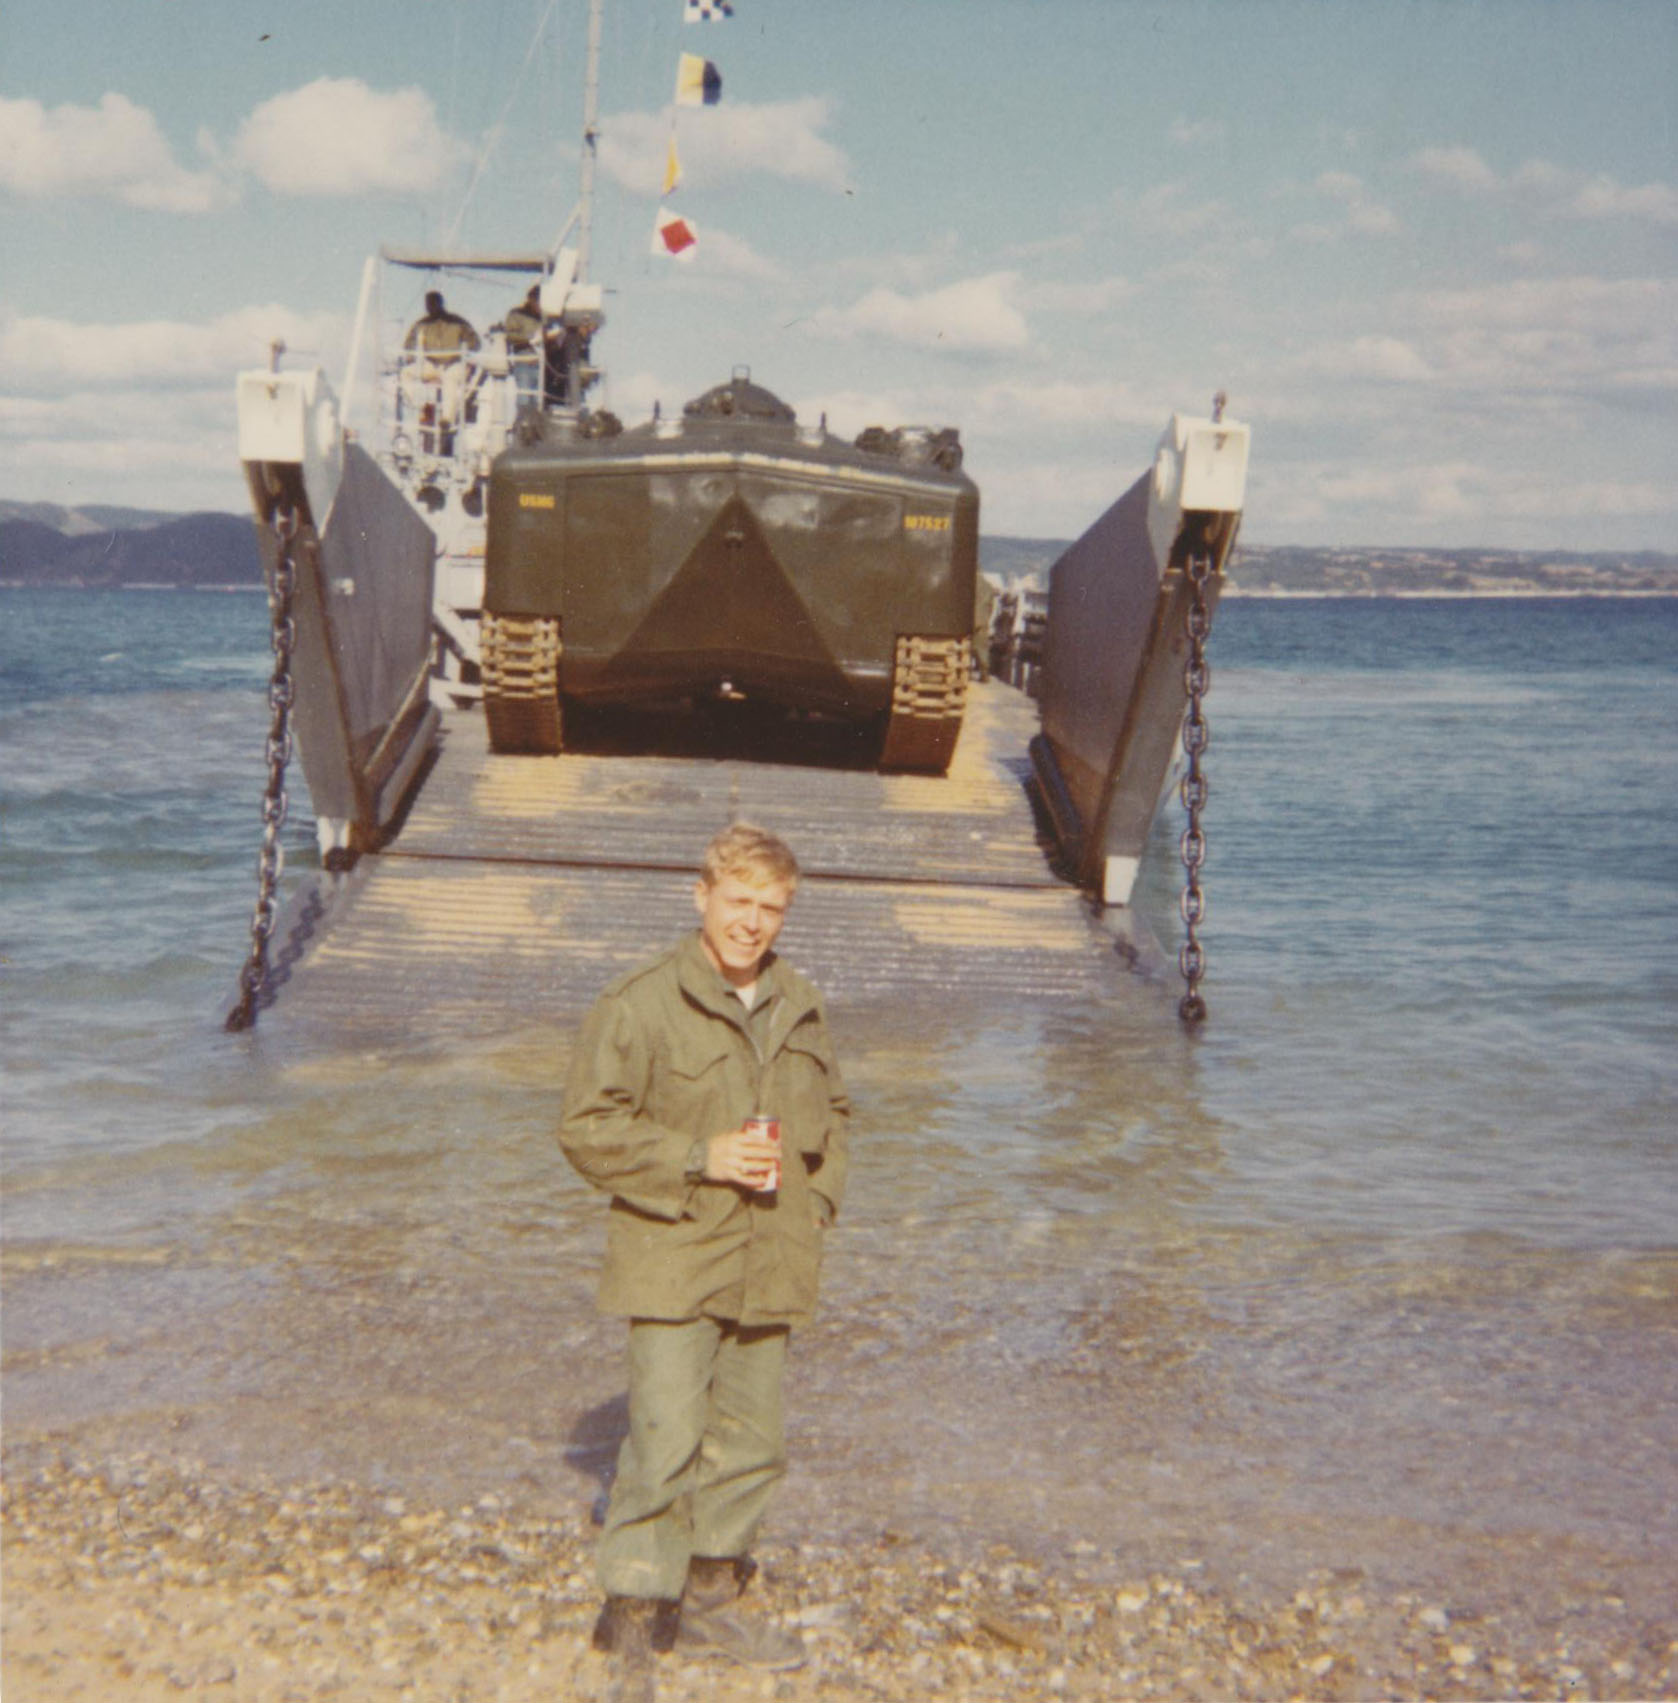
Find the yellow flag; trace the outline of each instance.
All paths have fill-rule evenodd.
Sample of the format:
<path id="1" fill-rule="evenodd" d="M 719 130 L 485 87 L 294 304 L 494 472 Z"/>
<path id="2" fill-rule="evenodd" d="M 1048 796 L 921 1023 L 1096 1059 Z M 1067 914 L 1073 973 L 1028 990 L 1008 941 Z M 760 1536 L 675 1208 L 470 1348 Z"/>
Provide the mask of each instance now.
<path id="1" fill-rule="evenodd" d="M 669 140 L 666 163 L 661 194 L 668 196 L 681 181 L 682 171 L 677 152 L 675 135 L 672 133 Z"/>

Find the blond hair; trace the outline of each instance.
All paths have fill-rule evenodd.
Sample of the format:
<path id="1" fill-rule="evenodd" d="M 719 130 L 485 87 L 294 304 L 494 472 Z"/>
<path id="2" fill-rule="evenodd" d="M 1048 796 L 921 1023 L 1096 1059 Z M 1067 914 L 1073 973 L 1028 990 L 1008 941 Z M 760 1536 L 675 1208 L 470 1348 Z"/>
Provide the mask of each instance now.
<path id="1" fill-rule="evenodd" d="M 726 877 L 737 876 L 755 885 L 768 881 L 783 882 L 791 891 L 796 889 L 800 871 L 796 858 L 786 843 L 777 836 L 750 823 L 736 822 L 717 833 L 706 847 L 701 863 L 701 878 L 707 887 L 713 887 Z"/>

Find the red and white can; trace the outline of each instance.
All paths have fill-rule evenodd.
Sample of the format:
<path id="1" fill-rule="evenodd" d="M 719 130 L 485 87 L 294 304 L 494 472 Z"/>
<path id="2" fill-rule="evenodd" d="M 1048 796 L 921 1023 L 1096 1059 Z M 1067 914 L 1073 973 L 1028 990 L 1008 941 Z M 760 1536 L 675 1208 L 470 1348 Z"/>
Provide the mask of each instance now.
<path id="1" fill-rule="evenodd" d="M 750 1133 L 761 1136 L 779 1147 L 780 1139 L 780 1127 L 778 1118 L 761 1115 L 753 1115 L 746 1120 L 743 1127 Z M 767 1194 L 778 1192 L 781 1173 L 781 1162 L 778 1153 L 768 1177 L 755 1192 Z"/>

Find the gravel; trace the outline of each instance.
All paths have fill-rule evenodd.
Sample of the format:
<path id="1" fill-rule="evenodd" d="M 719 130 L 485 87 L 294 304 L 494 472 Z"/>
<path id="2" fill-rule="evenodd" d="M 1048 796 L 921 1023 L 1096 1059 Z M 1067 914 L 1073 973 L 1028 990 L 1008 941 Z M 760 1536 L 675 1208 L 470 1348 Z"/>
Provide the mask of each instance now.
<path id="1" fill-rule="evenodd" d="M 608 1668 L 588 1639 L 597 1606 L 589 1516 L 543 1517 L 496 1495 L 442 1507 L 354 1483 L 256 1483 L 142 1455 L 89 1460 L 47 1441 L 9 1448 L 4 1459 L 4 1692 L 9 1703 L 198 1698 L 284 1703 L 306 1699 L 397 1698 L 436 1703 L 602 1697 Z M 948 1555 L 885 1530 L 847 1548 L 782 1540 L 765 1545 L 754 1591 L 766 1611 L 802 1629 L 810 1659 L 794 1674 L 761 1676 L 699 1658 L 659 1658 L 660 1699 L 1172 1698 L 1642 1698 L 1678 1696 L 1678 1647 L 1672 1624 L 1642 1619 L 1606 1585 L 1539 1636 L 1422 1596 L 1380 1595 L 1358 1569 L 1302 1578 L 1290 1599 L 1257 1604 L 1233 1600 L 1194 1562 L 1112 1583 L 1112 1556 L 1075 1551 L 1046 1561 L 995 1543 Z"/>

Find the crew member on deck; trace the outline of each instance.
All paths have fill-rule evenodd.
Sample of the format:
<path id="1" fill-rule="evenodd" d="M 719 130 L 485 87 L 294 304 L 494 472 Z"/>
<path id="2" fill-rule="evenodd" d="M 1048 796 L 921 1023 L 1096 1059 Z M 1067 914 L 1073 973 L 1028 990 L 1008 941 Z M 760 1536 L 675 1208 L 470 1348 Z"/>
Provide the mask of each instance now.
<path id="1" fill-rule="evenodd" d="M 454 431 L 460 420 L 470 369 L 465 357 L 479 349 L 481 340 L 469 320 L 447 310 L 441 291 L 431 290 L 425 296 L 426 313 L 409 328 L 403 347 L 419 357 L 404 373 L 404 390 L 410 403 L 421 413 L 423 450 L 427 453 L 453 454 Z"/>
<path id="2" fill-rule="evenodd" d="M 540 284 L 533 284 L 522 301 L 509 310 L 503 319 L 503 329 L 515 372 L 520 402 L 535 401 L 540 387 L 541 360 L 537 357 L 544 353 L 544 321 L 540 298 Z"/>

